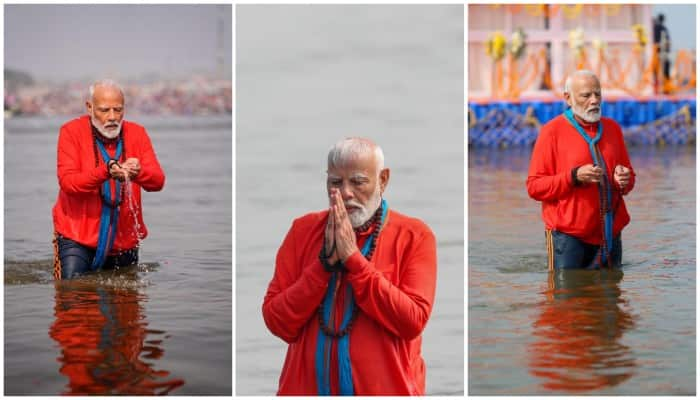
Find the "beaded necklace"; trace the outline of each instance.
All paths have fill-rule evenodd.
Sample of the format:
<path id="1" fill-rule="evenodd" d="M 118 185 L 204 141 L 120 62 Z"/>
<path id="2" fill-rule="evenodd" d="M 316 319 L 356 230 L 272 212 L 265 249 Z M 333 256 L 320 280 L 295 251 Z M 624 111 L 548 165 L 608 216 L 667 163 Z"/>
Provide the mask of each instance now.
<path id="1" fill-rule="evenodd" d="M 370 262 L 376 247 L 376 243 L 383 224 L 382 216 L 384 211 L 381 203 L 380 206 L 376 211 L 371 219 L 361 226 L 354 229 L 357 233 L 365 231 L 371 226 L 374 225 L 375 229 L 370 238 L 369 249 L 365 257 Z M 317 312 L 318 316 L 320 330 L 327 336 L 334 338 L 341 338 L 349 333 L 357 316 L 358 312 L 357 306 L 353 301 L 352 310 L 352 314 L 349 321 L 345 327 L 337 331 L 331 328 L 325 320 L 324 315 L 323 304 L 319 307 Z"/>
<path id="2" fill-rule="evenodd" d="M 95 162 L 95 167 L 99 166 L 99 161 L 100 157 L 98 153 L 97 140 L 105 144 L 114 144 L 124 137 L 123 129 L 118 136 L 112 139 L 102 136 L 94 125 L 93 126 L 91 122 L 91 129 L 93 137 L 93 151 Z M 126 156 L 126 147 L 122 139 L 122 156 L 116 161 L 122 161 Z"/>
<path id="3" fill-rule="evenodd" d="M 93 143 L 93 151 L 95 162 L 95 167 L 98 167 L 100 158 L 98 147 L 98 141 L 104 144 L 119 144 L 120 140 L 122 149 L 121 153 L 116 161 L 121 162 L 126 158 L 126 146 L 123 139 L 123 129 L 118 136 L 112 139 L 102 136 L 94 125 L 91 122 L 91 127 L 93 138 L 92 145 Z M 120 191 L 117 202 L 106 203 L 108 206 L 113 207 L 119 206 L 124 195 L 125 186 L 121 185 L 118 185 Z M 100 196 L 104 202 L 106 202 L 103 188 L 101 185 L 99 189 Z"/>
<path id="4" fill-rule="evenodd" d="M 598 121 L 598 133 L 594 138 L 590 138 L 584 131 L 580 125 L 575 119 L 571 107 L 564 112 L 564 115 L 588 145 L 589 149 L 594 165 L 600 167 L 604 173 L 601 180 L 598 184 L 599 194 L 601 229 L 602 227 L 602 238 L 599 256 L 600 267 L 611 265 L 610 255 L 613 244 L 613 225 L 614 217 L 611 205 L 611 187 L 607 173 L 608 169 L 597 144 L 603 135 L 603 121 Z"/>
<path id="5" fill-rule="evenodd" d="M 337 365 L 336 369 L 338 376 L 338 395 L 355 395 L 354 389 L 350 356 L 350 350 L 349 333 L 358 314 L 359 310 L 354 301 L 352 287 L 348 282 L 345 287 L 346 292 L 344 310 L 339 317 L 340 323 L 340 330 L 336 331 L 329 326 L 335 326 L 335 297 L 340 286 L 338 283 L 346 271 L 342 263 L 338 263 L 340 267 L 331 269 L 331 277 L 318 313 L 319 329 L 317 336 L 314 366 L 318 395 L 331 395 L 331 381 L 330 376 L 332 369 L 332 355 L 335 351 Z M 382 199 L 379 207 L 369 225 L 359 227 L 363 232 L 371 228 L 374 224 L 374 229 L 362 247 L 361 252 L 367 260 L 371 260 L 375 250 L 378 237 L 387 220 L 388 208 L 386 201 Z M 323 255 L 325 243 L 323 243 L 321 251 Z"/>
<path id="6" fill-rule="evenodd" d="M 379 208 L 375 211 L 374 215 L 370 218 L 364 223 L 360 226 L 352 229 L 358 234 L 366 231 L 373 225 L 380 222 L 382 209 L 380 204 Z"/>
<path id="7" fill-rule="evenodd" d="M 113 246 L 117 232 L 117 226 L 119 218 L 119 210 L 121 202 L 123 187 L 119 181 L 109 178 L 100 185 L 99 194 L 102 202 L 98 240 L 96 251 L 90 266 L 92 270 L 100 270 Z M 103 139 L 91 123 L 93 136 L 93 148 L 96 167 L 99 166 L 100 155 L 105 165 L 109 166 L 110 157 L 105 147 L 105 143 L 116 143 L 115 158 L 119 160 L 123 154 L 123 136 L 121 133 L 114 139 Z M 111 181 L 114 181 L 114 198 L 112 198 Z"/>

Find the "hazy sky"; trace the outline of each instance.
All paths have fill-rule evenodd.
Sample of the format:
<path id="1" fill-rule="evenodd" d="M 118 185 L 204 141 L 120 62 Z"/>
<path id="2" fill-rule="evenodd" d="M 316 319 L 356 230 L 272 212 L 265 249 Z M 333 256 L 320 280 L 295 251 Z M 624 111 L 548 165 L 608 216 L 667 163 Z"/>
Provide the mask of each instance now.
<path id="1" fill-rule="evenodd" d="M 107 76 L 118 78 L 133 78 L 148 73 L 157 73 L 166 76 L 173 76 L 195 71 L 215 72 L 217 65 L 217 48 L 221 48 L 227 76 L 230 76 L 232 55 L 231 5 L 87 5 L 5 5 L 4 19 L 5 67 L 27 71 L 38 79 L 70 79 Z"/>
<path id="2" fill-rule="evenodd" d="M 5 45 L 5 67 L 27 71 L 38 79 L 74 79 L 110 76 L 117 78 L 134 78 L 151 72 L 167 76 L 179 75 L 194 71 L 215 71 L 217 63 L 217 48 L 221 47 L 226 71 L 230 74 L 232 53 L 231 32 L 231 5 L 42 5 L 5 5 L 4 37 Z M 678 5 L 653 5 L 653 15 L 664 12 L 672 40 L 673 50 L 696 48 L 695 4 Z M 218 22 L 222 21 L 223 35 L 218 35 Z"/>
<path id="3" fill-rule="evenodd" d="M 654 5 L 652 9 L 653 17 L 660 13 L 665 14 L 665 24 L 671 37 L 672 49 L 674 53 L 680 49 L 696 49 L 696 16 L 695 5 L 691 4 L 685 4 L 681 5 Z M 648 32 L 649 39 L 652 40 L 652 32 Z"/>

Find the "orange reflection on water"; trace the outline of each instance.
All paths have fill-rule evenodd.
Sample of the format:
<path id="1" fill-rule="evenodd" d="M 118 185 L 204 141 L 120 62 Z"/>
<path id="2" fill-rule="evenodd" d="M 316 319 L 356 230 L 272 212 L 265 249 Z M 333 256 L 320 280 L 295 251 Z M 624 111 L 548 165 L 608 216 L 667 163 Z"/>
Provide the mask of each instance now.
<path id="1" fill-rule="evenodd" d="M 545 389 L 562 392 L 583 392 L 615 386 L 630 378 L 635 372 L 636 362 L 630 348 L 620 343 L 624 332 L 634 326 L 634 318 L 627 310 L 628 304 L 621 296 L 619 284 L 623 276 L 622 270 L 600 270 L 596 271 L 574 270 L 560 270 L 549 273 L 547 286 L 543 294 L 545 298 L 539 307 L 539 314 L 534 325 L 534 341 L 528 346 L 530 374 L 541 379 L 541 384 Z"/>
<path id="2" fill-rule="evenodd" d="M 171 374 L 167 371 L 155 369 L 153 361 L 161 358 L 164 353 L 161 339 L 147 340 L 149 336 L 162 335 L 166 332 L 147 329 L 147 323 L 140 302 L 145 298 L 137 289 L 125 287 L 114 287 L 79 280 L 67 282 L 58 282 L 55 286 L 55 320 L 49 330 L 49 334 L 60 346 L 61 354 L 57 359 L 60 364 L 60 373 L 66 376 L 69 381 L 63 394 L 78 395 L 94 394 L 127 395 L 143 395 L 166 394 L 185 384 L 183 379 L 164 380 Z"/>

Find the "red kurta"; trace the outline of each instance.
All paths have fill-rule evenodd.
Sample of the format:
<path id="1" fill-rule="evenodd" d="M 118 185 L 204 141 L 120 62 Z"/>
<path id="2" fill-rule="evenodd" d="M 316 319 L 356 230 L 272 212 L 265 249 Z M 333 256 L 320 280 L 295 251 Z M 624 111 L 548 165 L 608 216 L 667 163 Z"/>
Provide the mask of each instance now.
<path id="1" fill-rule="evenodd" d="M 97 153 L 98 165 L 95 164 L 95 145 L 89 116 L 82 116 L 63 125 L 60 130 L 57 155 L 57 174 L 59 185 L 58 199 L 53 209 L 54 230 L 67 238 L 91 248 L 97 248 L 102 202 L 99 190 L 103 183 L 110 177 L 98 149 Z M 141 210 L 141 187 L 147 191 L 160 191 L 164 185 L 165 177 L 146 131 L 142 126 L 125 120 L 122 125 L 123 151 L 120 163 L 131 157 L 139 158 L 142 170 L 131 183 L 135 210 L 138 220 L 139 234 L 143 239 L 148 235 Z M 123 191 L 117 228 L 117 233 L 111 254 L 134 248 L 138 242 L 133 213 L 129 208 L 129 203 Z M 116 143 L 105 143 L 105 148 L 111 158 L 116 154 Z"/>
<path id="2" fill-rule="evenodd" d="M 436 242 L 432 231 L 421 221 L 390 210 L 377 242 L 374 254 L 370 263 L 357 251 L 345 263 L 348 272 L 342 281 L 339 293 L 345 293 L 345 285 L 350 284 L 359 312 L 350 332 L 349 342 L 354 390 L 357 395 L 420 395 L 425 393 L 425 366 L 421 354 L 421 333 L 428 320 L 434 300 L 436 280 Z M 316 395 L 317 387 L 314 367 L 317 337 L 319 330 L 317 311 L 328 285 L 331 274 L 325 271 L 318 257 L 322 244 L 328 211 L 315 212 L 295 220 L 277 254 L 275 273 L 269 285 L 263 304 L 263 317 L 271 332 L 290 344 L 280 379 L 278 395 Z M 337 393 L 337 366 L 334 360 L 331 371 L 331 393 Z M 368 239 L 371 230 L 358 235 L 358 248 Z M 336 310 L 342 311 L 342 297 L 336 304 Z"/>
<path id="3" fill-rule="evenodd" d="M 586 243 L 600 245 L 602 241 L 602 229 L 599 211 L 599 193 L 597 184 L 582 184 L 575 187 L 571 175 L 571 170 L 575 167 L 593 163 L 588 144 L 564 116 L 560 115 L 543 126 L 535 144 L 530 163 L 527 185 L 529 195 L 534 199 L 542 202 L 542 215 L 546 229 L 557 230 L 578 238 Z M 635 183 L 635 177 L 626 148 L 622 132 L 618 124 L 611 119 L 603 117 L 600 121 L 603 125 L 603 133 L 598 145 L 606 164 L 608 178 L 614 188 L 611 200 L 615 216 L 613 226 L 613 233 L 616 237 L 631 220 L 621 194 L 630 193 Z M 631 178 L 622 193 L 613 178 L 614 168 L 618 165 L 623 165 L 631 170 Z M 596 136 L 598 127 L 597 123 L 581 125 L 591 138 Z"/>

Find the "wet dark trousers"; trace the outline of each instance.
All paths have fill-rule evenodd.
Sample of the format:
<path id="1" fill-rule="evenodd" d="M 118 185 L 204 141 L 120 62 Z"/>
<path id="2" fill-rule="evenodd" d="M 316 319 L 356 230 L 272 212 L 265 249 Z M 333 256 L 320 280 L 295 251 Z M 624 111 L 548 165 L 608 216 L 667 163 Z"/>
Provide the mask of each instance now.
<path id="1" fill-rule="evenodd" d="M 586 243 L 573 236 L 557 231 L 545 231 L 548 257 L 548 267 L 550 270 L 555 269 L 596 269 L 600 268 L 600 246 Z M 621 235 L 619 235 L 613 239 L 613 244 L 610 255 L 611 266 L 616 267 L 621 267 L 622 250 Z"/>
<path id="2" fill-rule="evenodd" d="M 57 234 L 58 250 L 58 254 L 61 265 L 61 279 L 71 279 L 79 276 L 91 271 L 90 267 L 97 249 L 93 249 Z M 116 255 L 107 257 L 101 269 L 112 269 L 116 266 L 128 266 L 138 263 L 138 249 L 132 249 Z"/>

